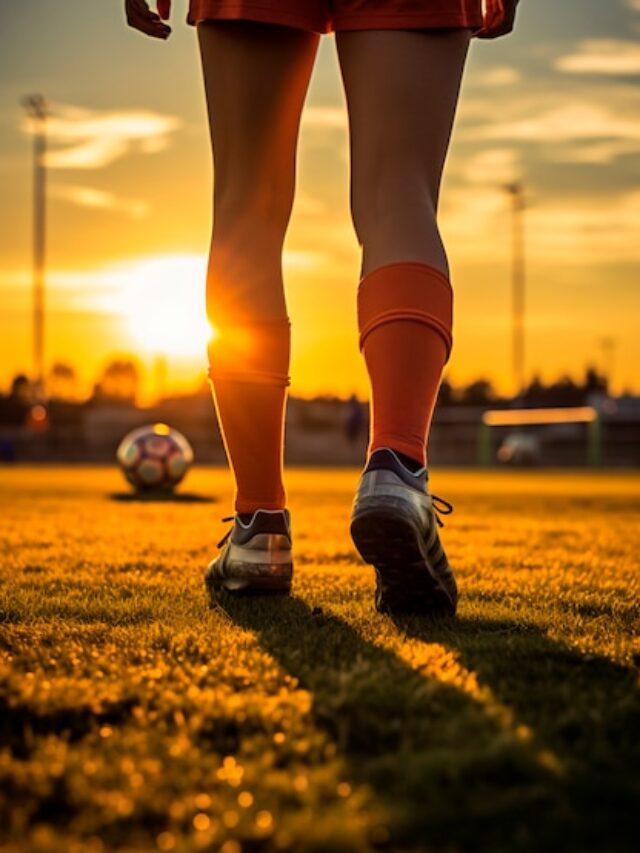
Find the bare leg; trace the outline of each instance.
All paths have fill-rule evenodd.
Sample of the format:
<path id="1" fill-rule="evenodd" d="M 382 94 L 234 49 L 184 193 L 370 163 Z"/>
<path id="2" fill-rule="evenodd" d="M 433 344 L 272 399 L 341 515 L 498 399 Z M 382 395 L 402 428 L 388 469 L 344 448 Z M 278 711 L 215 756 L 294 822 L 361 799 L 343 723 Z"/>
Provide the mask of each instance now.
<path id="1" fill-rule="evenodd" d="M 286 502 L 282 468 L 284 420 L 289 357 L 290 332 L 282 280 L 282 248 L 294 200 L 296 153 L 300 116 L 320 36 L 291 28 L 246 21 L 212 21 L 197 25 L 211 134 L 214 169 L 214 223 L 207 279 L 207 313 L 216 331 L 209 348 L 211 382 L 227 455 L 233 469 L 237 487 L 234 505 L 237 513 L 248 513 L 259 508 L 282 509 Z"/>
<path id="2" fill-rule="evenodd" d="M 214 167 L 214 220 L 208 280 L 208 310 L 214 324 L 217 311 L 224 309 L 263 316 L 279 316 L 285 313 L 282 276 L 281 253 L 294 199 L 297 142 L 301 112 L 317 50 L 319 35 L 291 28 L 246 21 L 208 21 L 197 26 L 208 111 Z"/>
<path id="3" fill-rule="evenodd" d="M 440 183 L 471 31 L 461 30 L 374 30 L 337 33 L 337 44 L 350 115 L 352 217 L 363 250 L 362 269 L 357 293 L 359 340 L 371 384 L 372 413 L 368 463 L 357 490 L 350 531 L 361 557 L 376 568 L 376 608 L 386 613 L 444 612 L 453 616 L 457 605 L 457 586 L 438 536 L 435 515 L 428 493 L 426 443 L 443 368 L 451 351 L 453 298 L 447 259 L 436 221 Z M 407 471 L 402 471 L 386 448 L 393 449 Z M 395 470 L 378 479 L 377 465 Z"/>
<path id="4" fill-rule="evenodd" d="M 417 261 L 433 265 L 448 276 L 449 268 L 436 220 L 440 182 L 449 142 L 470 35 L 467 29 L 445 30 L 369 30 L 337 32 L 336 43 L 349 111 L 351 159 L 351 208 L 356 233 L 363 248 L 362 275 L 394 261 Z"/>
<path id="5" fill-rule="evenodd" d="M 371 384 L 372 424 L 368 453 L 387 446 L 406 455 L 417 465 L 427 464 L 426 445 L 443 368 L 451 352 L 452 296 L 447 258 L 437 224 L 438 195 L 471 31 L 467 29 L 442 30 L 368 30 L 337 32 L 337 47 L 349 111 L 351 159 L 351 211 L 356 232 L 363 249 L 361 279 L 358 288 L 358 320 L 361 346 Z"/>

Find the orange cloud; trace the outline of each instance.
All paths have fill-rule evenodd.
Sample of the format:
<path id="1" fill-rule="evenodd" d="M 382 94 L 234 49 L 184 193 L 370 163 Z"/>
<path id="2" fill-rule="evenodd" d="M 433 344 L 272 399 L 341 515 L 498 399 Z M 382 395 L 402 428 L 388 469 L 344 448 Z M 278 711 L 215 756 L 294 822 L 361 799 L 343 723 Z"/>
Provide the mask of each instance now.
<path id="1" fill-rule="evenodd" d="M 132 218 L 138 219 L 148 215 L 149 207 L 146 202 L 136 199 L 127 199 L 119 197 L 110 192 L 89 187 L 77 186 L 53 185 L 50 190 L 50 195 L 82 207 L 120 212 Z"/>
<path id="2" fill-rule="evenodd" d="M 640 73 L 640 43 L 616 39 L 589 39 L 580 43 L 578 49 L 572 53 L 557 59 L 554 64 L 557 69 L 564 72 L 584 74 L 625 75 L 634 75 Z"/>
<path id="3" fill-rule="evenodd" d="M 152 153 L 166 147 L 169 135 L 177 130 L 181 123 L 181 119 L 147 110 L 98 111 L 55 102 L 49 102 L 49 116 L 47 122 L 48 139 L 55 145 L 64 146 L 51 149 L 46 153 L 46 166 L 56 169 L 100 169 L 132 152 Z M 24 118 L 22 128 L 26 132 L 34 132 L 31 119 Z"/>

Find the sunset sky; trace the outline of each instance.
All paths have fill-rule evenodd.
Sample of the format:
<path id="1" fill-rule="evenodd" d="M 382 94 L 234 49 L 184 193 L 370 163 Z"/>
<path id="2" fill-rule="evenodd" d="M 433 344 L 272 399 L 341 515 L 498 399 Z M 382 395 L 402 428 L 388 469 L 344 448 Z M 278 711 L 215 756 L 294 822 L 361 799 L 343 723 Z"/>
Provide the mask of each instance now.
<path id="1" fill-rule="evenodd" d="M 205 375 L 202 311 L 205 267 L 210 233 L 212 165 L 196 31 L 185 24 L 187 0 L 173 0 L 172 36 L 163 43 L 126 26 L 123 0 L 0 1 L 0 286 L 2 305 L 0 389 L 6 389 L 15 372 L 32 370 L 31 289 L 32 146 L 21 97 L 41 92 L 50 103 L 46 359 L 74 364 L 86 394 L 100 369 L 112 358 L 133 351 L 141 362 L 146 399 L 153 395 L 154 357 L 166 353 L 170 391 L 197 386 Z M 509 200 L 502 186 L 510 180 L 523 180 L 527 196 L 526 373 L 548 380 L 566 372 L 578 378 L 587 364 L 613 367 L 613 391 L 640 390 L 638 263 L 640 259 L 640 42 L 640 0 L 522 0 L 515 34 L 493 41 L 472 41 L 441 198 L 441 225 L 449 256 L 455 293 L 454 349 L 446 375 L 456 385 L 484 375 L 503 393 L 513 390 L 510 359 Z M 285 247 L 284 272 L 292 334 L 291 395 L 367 393 L 366 373 L 357 346 L 355 294 L 361 257 L 350 219 L 347 115 L 332 34 L 322 38 L 302 120 L 299 148 L 297 196 Z M 613 339 L 612 358 L 602 342 Z"/>

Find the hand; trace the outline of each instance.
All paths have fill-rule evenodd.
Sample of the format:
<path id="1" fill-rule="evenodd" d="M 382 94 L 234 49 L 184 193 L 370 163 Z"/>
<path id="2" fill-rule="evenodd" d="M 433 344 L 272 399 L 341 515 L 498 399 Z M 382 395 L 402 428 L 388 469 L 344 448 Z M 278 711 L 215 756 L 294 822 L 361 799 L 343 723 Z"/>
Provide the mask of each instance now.
<path id="1" fill-rule="evenodd" d="M 128 25 L 152 37 L 166 39 L 171 34 L 171 28 L 161 21 L 169 19 L 171 8 L 171 0 L 157 0 L 158 14 L 150 10 L 146 0 L 125 0 L 125 12 Z"/>
<path id="2" fill-rule="evenodd" d="M 484 39 L 493 39 L 508 34 L 513 30 L 517 7 L 519 0 L 485 0 L 485 10 L 484 14 L 483 27 L 473 35 L 474 37 Z"/>

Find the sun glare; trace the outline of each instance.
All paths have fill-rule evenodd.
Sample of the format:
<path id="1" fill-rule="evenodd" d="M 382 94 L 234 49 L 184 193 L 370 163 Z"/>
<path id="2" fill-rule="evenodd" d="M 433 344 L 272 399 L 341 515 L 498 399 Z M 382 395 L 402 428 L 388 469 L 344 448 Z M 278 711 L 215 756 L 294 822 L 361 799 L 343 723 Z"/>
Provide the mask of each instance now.
<path id="1" fill-rule="evenodd" d="M 120 308 L 134 339 L 141 349 L 151 353 L 182 357 L 202 356 L 206 351 L 207 343 L 215 333 L 206 318 L 204 293 L 206 270 L 206 261 L 200 257 L 187 255 L 157 257 L 138 262 L 128 269 L 121 279 Z"/>

